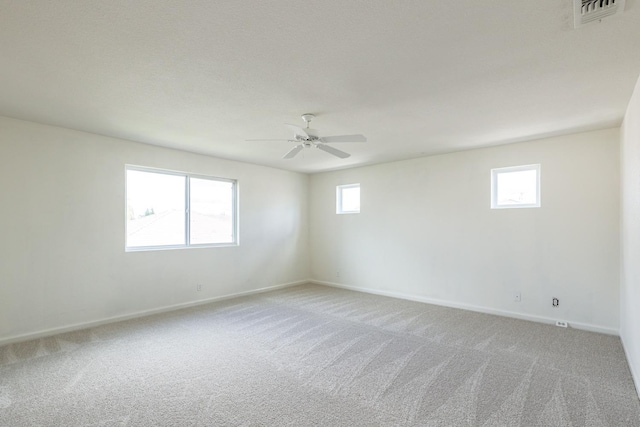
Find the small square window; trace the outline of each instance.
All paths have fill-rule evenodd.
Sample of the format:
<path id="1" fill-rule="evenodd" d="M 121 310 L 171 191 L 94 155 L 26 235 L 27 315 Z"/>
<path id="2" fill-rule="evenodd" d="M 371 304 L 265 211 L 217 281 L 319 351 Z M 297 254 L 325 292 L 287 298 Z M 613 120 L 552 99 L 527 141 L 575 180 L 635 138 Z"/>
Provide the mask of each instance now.
<path id="1" fill-rule="evenodd" d="M 491 172 L 491 209 L 510 208 L 517 208 L 540 207 L 540 164 L 530 165 L 492 169 Z"/>
<path id="2" fill-rule="evenodd" d="M 343 214 L 360 213 L 360 184 L 350 184 L 348 185 L 339 185 L 336 189 L 336 214 Z"/>

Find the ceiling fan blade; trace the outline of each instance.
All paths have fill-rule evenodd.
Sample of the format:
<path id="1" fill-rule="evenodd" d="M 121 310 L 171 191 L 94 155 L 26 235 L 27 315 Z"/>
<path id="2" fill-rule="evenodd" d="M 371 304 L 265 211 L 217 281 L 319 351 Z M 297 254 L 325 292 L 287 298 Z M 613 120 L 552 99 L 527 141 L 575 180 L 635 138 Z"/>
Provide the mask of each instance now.
<path id="1" fill-rule="evenodd" d="M 309 138 L 309 134 L 302 128 L 301 127 L 289 124 L 285 124 L 285 126 L 288 126 L 292 131 L 293 129 L 294 134 L 297 135 L 301 136 L 305 138 Z"/>
<path id="2" fill-rule="evenodd" d="M 245 139 L 245 141 L 250 142 L 254 142 L 259 141 L 257 142 L 268 141 L 291 141 L 287 139 Z"/>
<path id="3" fill-rule="evenodd" d="M 293 148 L 287 153 L 283 156 L 283 159 L 290 159 L 296 156 L 304 147 L 302 144 L 300 145 L 298 145 Z"/>
<path id="4" fill-rule="evenodd" d="M 333 136 L 323 137 L 319 139 L 322 141 L 328 143 L 352 142 L 367 142 L 366 136 L 359 134 L 353 135 L 345 135 Z"/>
<path id="5" fill-rule="evenodd" d="M 321 150 L 331 154 L 340 158 L 346 158 L 351 156 L 347 153 L 327 145 L 320 143 L 321 144 L 316 144 L 316 147 Z"/>

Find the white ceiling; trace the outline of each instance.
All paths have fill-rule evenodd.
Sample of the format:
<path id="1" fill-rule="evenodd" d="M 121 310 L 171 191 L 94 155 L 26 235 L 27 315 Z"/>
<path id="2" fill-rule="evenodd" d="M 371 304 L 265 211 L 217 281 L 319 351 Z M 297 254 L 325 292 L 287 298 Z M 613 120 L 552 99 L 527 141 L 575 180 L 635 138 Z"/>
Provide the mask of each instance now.
<path id="1" fill-rule="evenodd" d="M 77 129 L 126 139 L 303 172 L 330 170 L 619 125 L 640 72 L 640 3 L 628 0 L 625 14 L 574 30 L 572 0 L 513 1 L 327 0 L 312 2 L 290 1 L 63 0 L 55 1 L 0 0 L 0 115 Z M 287 142 L 244 142 L 253 138 L 290 138 L 284 122 L 302 126 L 301 113 L 316 113 L 313 125 L 323 135 L 363 133 L 370 142 L 333 145 L 353 155 L 344 161 L 317 150 L 306 150 L 293 160 L 280 159 L 293 145 Z"/>

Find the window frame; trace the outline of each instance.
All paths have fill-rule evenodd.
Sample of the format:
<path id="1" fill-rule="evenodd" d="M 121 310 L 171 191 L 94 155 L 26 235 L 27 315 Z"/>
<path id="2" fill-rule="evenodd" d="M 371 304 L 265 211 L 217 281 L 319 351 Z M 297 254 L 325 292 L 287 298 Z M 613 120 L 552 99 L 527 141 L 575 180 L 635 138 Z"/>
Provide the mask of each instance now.
<path id="1" fill-rule="evenodd" d="M 171 170 L 126 164 L 125 167 L 125 201 L 124 205 L 125 215 L 125 252 L 131 252 L 195 248 L 203 248 L 222 247 L 239 246 L 238 207 L 239 192 L 237 179 L 233 179 Z M 132 247 L 128 246 L 128 214 L 127 210 L 128 190 L 127 174 L 128 170 L 143 172 L 185 177 L 185 225 L 184 229 L 185 237 L 185 244 L 181 244 L 144 246 L 136 246 Z M 232 242 L 214 243 L 190 244 L 190 228 L 191 224 L 190 207 L 190 178 L 232 183 L 232 228 L 233 238 Z"/>
<path id="2" fill-rule="evenodd" d="M 357 188 L 360 190 L 361 186 L 360 183 L 356 183 L 352 184 L 336 185 L 336 214 L 340 215 L 347 214 L 360 214 L 360 208 L 357 210 L 346 210 L 342 209 L 343 194 L 342 194 L 344 189 Z M 359 195 L 360 198 L 360 192 Z"/>
<path id="3" fill-rule="evenodd" d="M 497 168 L 491 169 L 491 209 L 506 209 L 529 208 L 537 208 L 541 207 L 541 164 L 528 164 L 530 165 L 525 165 Z M 497 200 L 498 194 L 498 176 L 503 173 L 508 173 L 526 171 L 530 171 L 532 170 L 536 172 L 536 203 L 516 204 L 499 204 Z"/>

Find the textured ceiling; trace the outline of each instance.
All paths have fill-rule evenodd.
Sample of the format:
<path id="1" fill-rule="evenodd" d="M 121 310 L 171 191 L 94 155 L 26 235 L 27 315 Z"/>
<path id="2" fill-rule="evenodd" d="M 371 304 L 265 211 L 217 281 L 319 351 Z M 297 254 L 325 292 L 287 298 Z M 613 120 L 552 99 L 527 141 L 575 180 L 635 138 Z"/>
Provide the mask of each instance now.
<path id="1" fill-rule="evenodd" d="M 330 170 L 619 125 L 640 71 L 640 3 L 628 0 L 625 14 L 574 30 L 572 0 L 513 1 L 329 0 L 314 2 L 286 1 L 65 0 L 55 1 L 0 0 L 0 115 L 303 172 Z M 316 113 L 313 125 L 323 135 L 363 133 L 370 142 L 333 145 L 353 155 L 344 161 L 317 150 L 306 150 L 293 160 L 280 159 L 293 145 L 287 142 L 244 142 L 253 138 L 290 138 L 284 123 L 302 124 L 301 113 Z"/>

